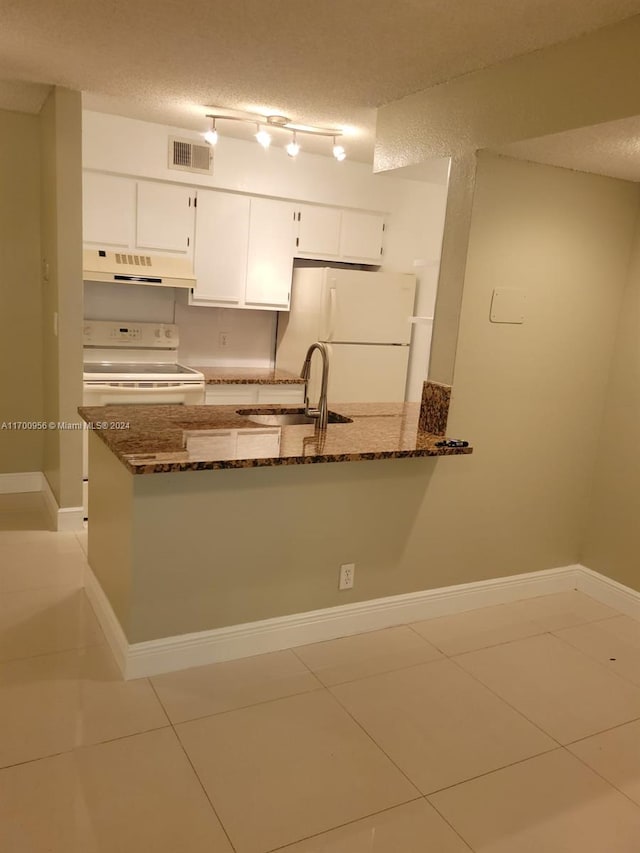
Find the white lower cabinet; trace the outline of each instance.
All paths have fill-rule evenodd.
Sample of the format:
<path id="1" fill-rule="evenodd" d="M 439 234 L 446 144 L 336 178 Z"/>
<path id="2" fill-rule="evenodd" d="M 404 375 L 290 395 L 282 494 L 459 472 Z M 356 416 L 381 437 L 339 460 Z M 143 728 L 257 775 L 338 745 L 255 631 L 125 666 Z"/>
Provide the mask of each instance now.
<path id="1" fill-rule="evenodd" d="M 205 405 L 236 405 L 241 406 L 261 404 L 300 405 L 304 403 L 304 385 L 292 384 L 271 384 L 267 385 L 253 384 L 230 384 L 208 385 L 205 390 Z"/>
<path id="2" fill-rule="evenodd" d="M 220 430 L 210 431 L 202 430 L 185 432 L 186 444 L 187 451 L 193 456 L 203 455 L 221 459 L 263 458 L 279 456 L 281 429 L 277 428 Z"/>
<path id="3" fill-rule="evenodd" d="M 294 204 L 284 201 L 256 198 L 211 190 L 199 190 L 196 216 L 195 273 L 197 282 L 190 295 L 190 305 L 268 310 L 289 310 L 294 249 Z"/>

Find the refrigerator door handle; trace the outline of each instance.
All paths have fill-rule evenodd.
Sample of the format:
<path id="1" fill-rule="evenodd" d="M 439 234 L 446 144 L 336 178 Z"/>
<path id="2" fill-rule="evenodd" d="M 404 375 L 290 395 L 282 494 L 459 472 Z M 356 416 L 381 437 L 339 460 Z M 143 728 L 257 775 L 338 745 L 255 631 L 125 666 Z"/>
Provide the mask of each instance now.
<path id="1" fill-rule="evenodd" d="M 329 320 L 327 334 L 327 341 L 332 341 L 333 339 L 335 328 L 335 319 L 337 304 L 337 295 L 335 286 L 329 289 Z"/>

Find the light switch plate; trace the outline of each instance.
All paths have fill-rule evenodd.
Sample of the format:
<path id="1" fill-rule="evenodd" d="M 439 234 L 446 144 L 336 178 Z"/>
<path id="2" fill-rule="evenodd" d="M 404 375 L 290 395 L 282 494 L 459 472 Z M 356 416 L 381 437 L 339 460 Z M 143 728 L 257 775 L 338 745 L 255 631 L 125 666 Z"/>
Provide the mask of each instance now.
<path id="1" fill-rule="evenodd" d="M 499 323 L 522 324 L 525 320 L 526 299 L 527 295 L 525 290 L 516 288 L 495 288 L 493 292 L 490 311 L 490 320 L 494 323 Z"/>

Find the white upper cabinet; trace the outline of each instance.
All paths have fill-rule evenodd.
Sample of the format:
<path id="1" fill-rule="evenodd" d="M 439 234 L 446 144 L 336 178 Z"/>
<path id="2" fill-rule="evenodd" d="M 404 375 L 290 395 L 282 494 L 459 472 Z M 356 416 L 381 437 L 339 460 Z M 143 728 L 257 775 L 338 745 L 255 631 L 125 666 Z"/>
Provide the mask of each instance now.
<path id="1" fill-rule="evenodd" d="M 381 214 L 343 210 L 342 214 L 340 238 L 340 254 L 342 258 L 347 259 L 353 258 L 358 259 L 367 258 L 379 263 L 381 258 L 384 227 L 384 218 Z"/>
<path id="2" fill-rule="evenodd" d="M 195 272 L 197 283 L 190 296 L 190 304 L 195 305 L 270 310 L 288 310 L 291 287 L 294 244 L 294 204 L 282 201 L 256 198 L 210 190 L 199 190 L 196 214 Z"/>
<path id="3" fill-rule="evenodd" d="M 84 172 L 83 177 L 83 242 L 108 247 L 133 248 L 135 228 L 136 183 L 134 179 L 89 172 Z"/>
<path id="4" fill-rule="evenodd" d="M 363 212 L 311 205 L 298 205 L 296 209 L 297 235 L 295 253 L 297 257 L 365 263 L 377 265 L 381 263 L 384 216 L 378 213 Z"/>
<path id="5" fill-rule="evenodd" d="M 310 205 L 297 205 L 297 217 L 298 227 L 296 245 L 296 254 L 302 254 L 307 256 L 330 257 L 338 258 L 340 251 L 341 210 L 333 208 Z"/>
<path id="6" fill-rule="evenodd" d="M 139 181 L 137 185 L 136 246 L 142 249 L 182 253 L 186 254 L 190 253 L 194 224 L 195 191 L 188 187 L 149 181 Z"/>
<path id="7" fill-rule="evenodd" d="M 191 255 L 193 251 L 194 213 L 196 193 L 192 188 L 152 181 L 140 181 L 135 179 L 85 171 L 83 175 L 83 243 L 99 247 L 186 254 Z"/>
<path id="8" fill-rule="evenodd" d="M 259 198 L 252 198 L 250 208 L 250 221 L 245 300 L 247 307 L 258 307 L 288 310 L 291 290 L 294 243 L 295 211 L 293 203 Z"/>
<path id="9" fill-rule="evenodd" d="M 237 307 L 243 302 L 246 278 L 250 204 L 250 197 L 207 190 L 199 190 L 196 215 L 194 267 L 197 284 L 190 298 L 191 304 L 215 304 Z"/>

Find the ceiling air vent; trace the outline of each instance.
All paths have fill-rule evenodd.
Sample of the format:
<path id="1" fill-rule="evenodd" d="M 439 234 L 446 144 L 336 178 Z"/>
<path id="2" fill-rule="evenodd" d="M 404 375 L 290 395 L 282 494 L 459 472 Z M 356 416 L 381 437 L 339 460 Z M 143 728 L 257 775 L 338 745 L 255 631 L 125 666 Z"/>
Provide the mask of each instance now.
<path id="1" fill-rule="evenodd" d="M 201 145 L 185 139 L 169 137 L 169 168 L 204 174 L 212 174 L 213 168 L 213 151 L 209 145 Z"/>

